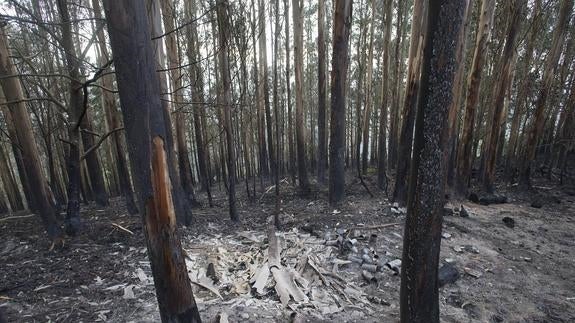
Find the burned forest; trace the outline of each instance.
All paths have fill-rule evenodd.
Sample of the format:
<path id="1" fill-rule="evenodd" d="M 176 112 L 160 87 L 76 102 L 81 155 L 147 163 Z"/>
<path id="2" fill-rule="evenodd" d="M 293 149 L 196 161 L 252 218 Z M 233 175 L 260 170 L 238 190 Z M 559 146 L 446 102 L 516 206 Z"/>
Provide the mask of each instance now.
<path id="1" fill-rule="evenodd" d="M 0 322 L 162 322 L 166 323 L 235 322 L 398 322 L 405 323 L 470 322 L 575 322 L 575 0 L 16 0 L 0 0 Z"/>

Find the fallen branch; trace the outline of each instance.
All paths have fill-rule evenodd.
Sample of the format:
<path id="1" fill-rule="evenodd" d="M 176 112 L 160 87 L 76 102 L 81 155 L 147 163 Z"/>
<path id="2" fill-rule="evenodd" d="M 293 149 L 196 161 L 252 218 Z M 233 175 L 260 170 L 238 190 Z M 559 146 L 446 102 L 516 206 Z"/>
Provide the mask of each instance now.
<path id="1" fill-rule="evenodd" d="M 387 224 L 378 225 L 372 226 L 358 226 L 353 229 L 374 230 L 375 230 L 393 226 L 400 225 L 400 223 L 389 223 Z"/>
<path id="2" fill-rule="evenodd" d="M 120 225 L 113 222 L 110 224 L 115 227 L 132 235 L 135 235 L 133 234 L 135 233 L 130 230 Z"/>

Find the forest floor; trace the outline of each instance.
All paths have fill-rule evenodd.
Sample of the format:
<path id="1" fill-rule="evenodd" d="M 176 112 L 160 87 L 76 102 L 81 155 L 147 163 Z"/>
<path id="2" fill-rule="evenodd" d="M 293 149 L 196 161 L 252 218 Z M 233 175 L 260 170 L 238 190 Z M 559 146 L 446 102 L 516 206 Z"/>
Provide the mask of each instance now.
<path id="1" fill-rule="evenodd" d="M 282 185 L 282 230 L 278 232 L 282 242 L 282 265 L 294 278 L 305 299 L 298 302 L 291 300 L 284 306 L 274 290 L 272 275 L 257 291 L 252 285 L 267 262 L 268 233 L 266 223 L 275 208 L 273 189 L 262 196 L 259 186 L 257 200 L 248 204 L 246 196 L 239 196 L 240 225 L 229 222 L 223 189 L 214 194 L 217 206 L 196 208 L 194 225 L 183 229 L 183 246 L 188 256 L 187 262 L 198 305 L 204 321 L 213 322 L 220 313 L 219 322 L 265 322 L 395 322 L 399 320 L 399 299 L 400 279 L 393 261 L 401 258 L 404 210 L 390 205 L 384 194 L 376 191 L 372 178 L 367 178 L 368 183 L 377 196 L 371 198 L 357 181 L 349 179 L 346 203 L 338 210 L 328 207 L 325 189 L 316 189 L 310 198 L 301 198 L 287 182 Z M 440 288 L 441 318 L 443 322 L 575 322 L 575 189 L 562 188 L 541 180 L 535 183 L 537 193 L 520 192 L 515 188 L 499 188 L 509 199 L 508 203 L 486 206 L 466 201 L 451 201 L 447 206 L 456 210 L 463 204 L 470 217 L 462 217 L 457 213 L 445 216 L 440 262 L 453 264 L 460 274 L 459 280 Z M 67 240 L 64 248 L 52 251 L 37 217 L 0 221 L 0 308 L 11 322 L 158 322 L 159 318 L 150 268 L 145 249 L 140 218 L 127 215 L 120 200 L 113 200 L 111 207 L 104 209 L 91 205 L 83 207 L 84 230 L 82 235 Z M 360 262 L 365 250 L 366 263 L 375 260 L 378 272 L 362 274 Z M 214 264 L 217 282 L 205 275 L 209 262 Z M 325 240 L 336 241 L 339 235 L 340 247 L 326 245 Z M 504 217 L 514 219 L 514 228 L 507 227 Z M 542 208 L 531 207 L 533 200 L 544 202 Z"/>

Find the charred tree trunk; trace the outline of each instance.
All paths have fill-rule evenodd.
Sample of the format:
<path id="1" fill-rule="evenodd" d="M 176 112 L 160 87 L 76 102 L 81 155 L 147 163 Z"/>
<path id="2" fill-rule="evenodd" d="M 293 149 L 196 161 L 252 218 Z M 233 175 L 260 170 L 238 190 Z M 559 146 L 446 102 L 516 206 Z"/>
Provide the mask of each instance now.
<path id="1" fill-rule="evenodd" d="M 133 187 L 130 178 L 130 174 L 124 148 L 125 144 L 122 132 L 117 132 L 112 135 L 113 152 L 115 156 L 116 166 L 120 184 L 120 188 L 126 204 L 127 211 L 132 215 L 138 213 L 137 206 L 134 197 Z M 102 102 L 106 116 L 109 130 L 117 129 L 122 127 L 121 116 L 116 104 L 116 100 L 111 92 L 104 90 L 102 92 Z M 97 31 L 97 34 L 101 56 L 101 65 L 103 66 L 107 61 L 110 58 L 103 29 Z M 106 74 L 102 76 L 101 81 L 103 88 L 112 89 L 114 81 L 112 74 Z M 99 0 L 92 0 L 95 19 L 101 19 L 102 17 Z"/>
<path id="2" fill-rule="evenodd" d="M 306 161 L 306 148 L 304 122 L 303 82 L 303 27 L 302 4 L 301 0 L 292 0 L 292 7 L 294 31 L 294 51 L 295 75 L 296 97 L 296 138 L 299 185 L 300 189 L 305 196 L 310 193 L 310 185 L 307 172 Z"/>
<path id="3" fill-rule="evenodd" d="M 373 64 L 373 35 L 375 23 L 375 0 L 371 0 L 371 14 L 369 34 L 368 54 L 366 64 L 367 71 L 366 78 L 365 105 L 363 117 L 362 136 L 362 146 L 361 161 L 362 173 L 367 173 L 369 152 L 369 142 L 370 124 L 373 99 L 372 87 Z"/>
<path id="4" fill-rule="evenodd" d="M 504 103 L 506 92 L 511 81 L 512 70 L 511 72 L 515 47 L 515 41 L 524 6 L 526 6 L 526 0 L 516 0 L 509 3 L 510 9 L 510 19 L 507 30 L 505 45 L 498 70 L 502 73 L 495 83 L 494 90 L 493 112 L 492 114 L 491 129 L 487 129 L 484 153 L 485 166 L 483 176 L 483 185 L 485 190 L 491 193 L 494 191 L 495 169 L 498 146 L 501 145 L 500 138 L 501 127 L 504 117 Z"/>
<path id="5" fill-rule="evenodd" d="M 189 157 L 189 151 L 186 140 L 186 114 L 182 111 L 183 107 L 183 94 L 182 75 L 180 67 L 180 58 L 178 52 L 178 46 L 176 36 L 178 32 L 172 32 L 175 28 L 175 11 L 173 7 L 173 1 L 165 0 L 160 1 L 163 18 L 164 29 L 166 33 L 165 40 L 167 54 L 171 88 L 171 95 L 175 119 L 176 144 L 179 175 L 182 188 L 185 193 L 191 201 L 195 200 L 193 189 L 192 172 Z"/>
<path id="6" fill-rule="evenodd" d="M 68 109 L 69 118 L 68 131 L 68 142 L 69 146 L 67 160 L 68 179 L 69 179 L 67 192 L 68 198 L 68 204 L 65 225 L 67 234 L 74 235 L 79 231 L 81 226 L 80 213 L 81 168 L 81 163 L 80 158 L 81 152 L 80 148 L 81 142 L 80 132 L 81 122 L 84 116 L 84 110 L 82 89 L 83 87 L 80 81 L 79 64 L 73 42 L 67 0 L 57 0 L 57 7 L 62 23 L 61 27 L 62 35 L 62 44 L 65 54 L 66 66 L 68 74 L 71 78 L 69 85 L 69 99 L 70 105 Z"/>
<path id="7" fill-rule="evenodd" d="M 448 112 L 448 147 L 445 151 L 447 184 L 452 189 L 455 173 L 455 166 L 457 150 L 457 141 L 458 137 L 459 121 L 458 117 L 460 110 L 461 103 L 464 85 L 464 76 L 466 64 L 467 50 L 467 35 L 468 33 L 472 8 L 470 1 L 466 1 L 466 5 L 464 13 L 464 17 L 463 26 L 459 35 L 458 46 L 456 54 L 457 69 L 454 76 L 452 92 L 452 100 Z"/>
<path id="8" fill-rule="evenodd" d="M 108 205 L 108 196 L 104 179 L 102 165 L 96 151 L 87 154 L 85 158 L 91 185 L 94 195 L 94 199 L 97 204 L 104 207 Z M 95 141 L 93 137 L 93 130 L 92 126 L 91 115 L 89 111 L 84 111 L 84 117 L 81 119 L 80 126 L 82 130 L 88 130 L 81 135 L 84 154 L 86 153 L 88 149 L 95 146 Z"/>
<path id="9" fill-rule="evenodd" d="M 264 137 L 267 144 L 267 149 L 269 160 L 269 167 L 271 171 L 272 179 L 275 178 L 276 160 L 274 151 L 273 130 L 273 125 L 270 106 L 269 93 L 269 87 L 267 57 L 266 30 L 265 15 L 265 3 L 268 1 L 258 0 L 259 5 L 258 12 L 258 23 L 260 29 L 258 33 L 259 37 L 258 41 L 259 47 L 259 65 L 260 63 L 259 72 L 259 96 L 258 101 L 264 106 L 263 113 L 265 117 L 265 129 L 267 133 Z"/>
<path id="10" fill-rule="evenodd" d="M 333 42 L 331 81 L 330 137 L 329 154 L 329 200 L 330 204 L 334 205 L 338 203 L 344 198 L 345 192 L 345 145 L 346 129 L 345 125 L 346 107 L 346 87 L 349 59 L 349 40 L 351 28 L 352 10 L 352 0 L 336 0 L 334 5 Z"/>
<path id="11" fill-rule="evenodd" d="M 389 91 L 390 63 L 391 56 L 390 47 L 392 20 L 392 8 L 393 0 L 386 0 L 384 4 L 384 34 L 383 57 L 381 103 L 379 124 L 378 147 L 378 173 L 377 182 L 379 189 L 383 190 L 387 193 L 387 165 L 387 135 L 388 113 L 389 95 L 391 92 Z"/>
<path id="12" fill-rule="evenodd" d="M 236 208 L 235 199 L 235 186 L 236 182 L 235 175 L 235 155 L 232 122 L 232 105 L 231 81 L 229 67 L 229 43 L 231 40 L 229 28 L 230 25 L 228 13 L 229 7 L 227 0 L 217 0 L 218 37 L 219 49 L 219 64 L 222 83 L 222 91 L 223 117 L 224 131 L 226 135 L 227 161 L 228 185 L 228 190 L 229 210 L 230 218 L 234 221 L 239 221 L 239 216 Z"/>
<path id="13" fill-rule="evenodd" d="M 151 114 L 162 114 L 154 118 L 164 121 L 166 151 L 169 165 L 170 177 L 173 187 L 174 194 L 177 198 L 174 200 L 176 216 L 178 223 L 188 225 L 192 222 L 192 202 L 189 195 L 184 192 L 178 170 L 179 168 L 174 148 L 174 139 L 172 129 L 172 123 L 170 110 L 166 76 L 165 72 L 160 72 L 158 80 L 160 88 L 162 110 L 152 110 Z M 148 17 L 148 21 L 153 41 L 153 47 L 155 55 L 156 69 L 165 70 L 165 55 L 162 44 L 162 38 L 157 37 L 163 35 L 159 2 L 152 0 L 145 0 Z"/>
<path id="14" fill-rule="evenodd" d="M 37 145 L 35 140 L 31 121 L 25 105 L 22 88 L 14 66 L 10 59 L 10 55 L 8 41 L 3 27 L 0 27 L 0 85 L 5 95 L 7 102 L 15 102 L 8 105 L 8 110 L 13 123 L 17 138 L 22 154 L 23 167 L 27 175 L 28 186 L 31 194 L 31 199 L 41 217 L 49 238 L 56 242 L 62 239 L 62 233 L 61 228 L 57 221 L 57 212 L 53 198 L 47 182 L 41 168 L 41 164 Z"/>
<path id="15" fill-rule="evenodd" d="M 200 64 L 194 63 L 198 61 L 199 44 L 196 23 L 191 23 L 188 27 L 187 33 L 188 41 L 187 56 L 190 63 L 195 62 L 190 65 L 190 80 L 193 86 L 192 95 L 192 99 L 195 103 L 193 106 L 193 113 L 194 135 L 196 143 L 198 166 L 200 175 L 200 179 L 203 188 L 207 193 L 209 205 L 213 205 L 211 193 L 211 183 L 209 177 L 209 169 L 207 161 L 209 158 L 209 151 L 205 142 L 206 139 L 203 134 L 203 130 L 206 126 L 202 121 L 202 115 L 205 115 L 204 103 L 205 99 L 204 94 L 204 82 Z M 197 9 L 195 0 L 185 0 L 186 10 L 186 16 L 190 21 L 195 18 Z"/>
<path id="16" fill-rule="evenodd" d="M 11 166 L 9 161 L 9 157 L 5 151 L 3 146 L 4 145 L 0 144 L 0 175 L 6 195 L 12 211 L 18 211 L 24 209 L 24 205 L 16 180 L 12 171 Z"/>
<path id="17" fill-rule="evenodd" d="M 544 114 L 549 93 L 553 84 L 555 74 L 555 70 L 560 57 L 562 46 L 569 21 L 573 8 L 574 0 L 562 0 L 558 19 L 554 34 L 550 52 L 545 63 L 545 67 L 543 73 L 543 85 L 539 92 L 535 106 L 535 111 L 532 124 L 528 132 L 526 144 L 526 148 L 522 164 L 520 178 L 519 176 L 520 183 L 524 186 L 530 186 L 531 169 L 536 156 L 537 143 L 543 132 L 544 123 L 546 118 Z"/>
<path id="18" fill-rule="evenodd" d="M 325 28 L 325 13 L 326 9 L 325 0 L 319 0 L 318 15 L 318 36 L 317 40 L 318 44 L 318 146 L 317 159 L 318 157 L 317 174 L 318 182 L 324 184 L 326 179 L 327 155 L 326 117 L 327 96 L 326 69 L 326 51 Z"/>
<path id="19" fill-rule="evenodd" d="M 462 134 L 457 153 L 457 161 L 456 190 L 461 194 L 466 195 L 470 181 L 472 166 L 473 154 L 472 150 L 476 109 L 478 103 L 483 67 L 483 63 L 487 49 L 487 45 L 490 37 L 493 20 L 495 5 L 495 0 L 482 0 L 482 4 L 477 32 L 474 56 L 467 82 L 467 89 L 465 105 L 465 113 Z"/>
<path id="20" fill-rule="evenodd" d="M 400 298 L 400 314 L 401 322 L 418 323 L 434 323 L 439 322 L 438 270 L 441 236 L 444 198 L 445 173 L 443 150 L 446 149 L 448 109 L 452 99 L 451 93 L 456 61 L 457 41 L 462 24 L 466 1 L 446 0 L 430 0 L 428 10 L 428 22 L 426 30 L 414 140 L 414 151 L 410 177 L 407 215 L 404 234 Z"/>
<path id="21" fill-rule="evenodd" d="M 166 132 L 164 120 L 160 119 L 161 113 L 152 113 L 153 110 L 162 111 L 159 88 L 159 81 L 155 69 L 156 65 L 146 13 L 146 9 L 143 1 L 131 0 L 121 1 L 105 0 L 104 4 L 113 55 L 116 68 L 116 74 L 132 167 L 136 175 L 135 180 L 143 222 L 149 257 L 156 290 L 162 322 L 201 322 L 198 309 L 194 299 L 178 234 L 170 176 L 168 154 L 165 143 Z"/>
<path id="22" fill-rule="evenodd" d="M 399 138 L 399 142 L 396 179 L 393 196 L 394 200 L 403 205 L 407 202 L 407 184 L 412 152 L 413 131 L 420 79 L 422 50 L 424 41 L 423 29 L 425 24 L 425 2 L 421 1 L 416 1 L 414 5 L 411 32 L 411 36 L 408 65 L 408 76 L 403 104 L 402 117 L 402 124 Z"/>
<path id="23" fill-rule="evenodd" d="M 285 69 L 286 89 L 287 111 L 288 132 L 287 130 L 288 144 L 288 169 L 294 183 L 295 185 L 296 171 L 296 166 L 294 145 L 293 122 L 292 104 L 291 95 L 291 87 L 290 74 L 291 70 L 290 57 L 290 39 L 289 16 L 289 0 L 284 0 L 284 9 L 285 31 L 286 70 Z"/>

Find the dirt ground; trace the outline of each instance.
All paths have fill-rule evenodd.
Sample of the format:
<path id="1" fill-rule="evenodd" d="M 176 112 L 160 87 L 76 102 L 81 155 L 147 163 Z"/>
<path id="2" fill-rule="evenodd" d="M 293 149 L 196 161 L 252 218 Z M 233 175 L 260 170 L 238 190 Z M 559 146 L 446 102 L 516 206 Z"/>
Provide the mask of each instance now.
<path id="1" fill-rule="evenodd" d="M 393 207 L 383 193 L 377 192 L 372 179 L 368 177 L 368 184 L 376 196 L 372 198 L 358 182 L 349 179 L 347 203 L 335 211 L 327 205 L 325 188 L 316 188 L 310 198 L 302 199 L 287 182 L 282 185 L 282 231 L 278 234 L 282 241 L 282 265 L 293 273 L 306 299 L 299 302 L 291 300 L 284 307 L 273 287 L 273 279 L 268 279 L 261 293 L 252 288 L 254 277 L 267 261 L 268 234 L 265 222 L 275 209 L 273 190 L 263 195 L 258 185 L 258 198 L 250 203 L 241 192 L 238 207 L 242 221 L 238 226 L 228 220 L 225 195 L 221 189 L 215 195 L 216 206 L 196 208 L 194 225 L 183 229 L 183 246 L 188 255 L 187 263 L 203 321 L 212 322 L 218 314 L 228 317 L 229 322 L 395 322 L 399 320 L 399 275 L 385 264 L 400 258 L 405 210 Z M 441 318 L 443 322 L 575 322 L 575 191 L 542 181 L 535 184 L 537 192 L 520 192 L 515 188 L 499 188 L 509 199 L 508 203 L 486 206 L 466 201 L 452 201 L 446 206 L 456 212 L 445 216 L 440 262 L 453 264 L 461 276 L 457 281 L 440 288 Z M 113 200 L 111 207 L 104 209 L 91 205 L 83 207 L 84 231 L 80 236 L 67 240 L 63 249 L 51 251 L 37 216 L 0 221 L 0 308 L 11 322 L 159 322 L 150 269 L 145 250 L 140 219 L 126 214 L 121 200 Z M 363 275 L 360 262 L 353 261 L 364 254 L 380 266 L 373 277 Z M 325 245 L 326 240 L 333 241 L 339 236 L 349 243 L 349 248 Z M 206 265 L 214 262 L 218 282 L 206 278 Z M 461 217 L 458 212 L 462 204 L 470 217 Z M 530 207 L 534 200 L 542 200 L 543 208 Z M 503 220 L 507 217 L 513 219 L 514 227 L 510 229 Z M 382 228 L 372 227 L 391 224 Z"/>

